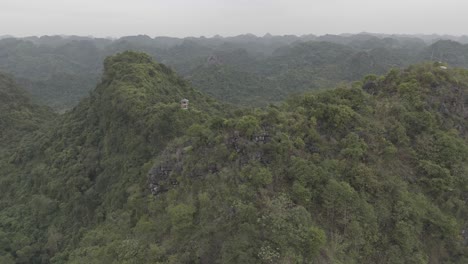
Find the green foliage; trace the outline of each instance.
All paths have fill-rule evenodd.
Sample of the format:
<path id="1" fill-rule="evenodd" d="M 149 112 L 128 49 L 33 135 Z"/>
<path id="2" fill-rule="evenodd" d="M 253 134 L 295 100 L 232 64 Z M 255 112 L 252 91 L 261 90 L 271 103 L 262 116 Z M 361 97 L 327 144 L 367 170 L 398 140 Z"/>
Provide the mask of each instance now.
<path id="1" fill-rule="evenodd" d="M 192 206 L 187 205 L 183 204 L 180 204 L 176 206 L 168 207 L 168 214 L 170 218 L 172 227 L 171 229 L 174 234 L 178 234 L 182 235 L 185 233 L 189 232 L 192 227 L 193 223 L 193 215 L 195 212 L 195 208 Z"/>
<path id="2" fill-rule="evenodd" d="M 360 139 L 358 135 L 354 133 L 350 133 L 343 139 L 341 143 L 342 145 L 342 149 L 340 154 L 344 157 L 349 159 L 356 160 L 362 159 L 367 151 L 368 146 L 367 145 L 362 139 Z"/>
<path id="3" fill-rule="evenodd" d="M 260 187 L 265 186 L 271 183 L 272 181 L 272 175 L 270 171 L 266 168 L 261 167 L 257 164 L 252 164 L 244 167 L 241 172 L 241 177 L 248 180 L 253 186 Z"/>
<path id="4" fill-rule="evenodd" d="M 32 104 L 7 78 L 1 83 L 8 105 L 0 117 L 2 133 L 15 136 L 13 143 L 2 139 L 3 153 L 0 157 L 0 262 L 5 263 L 380 263 L 465 263 L 467 258 L 466 241 L 460 234 L 467 228 L 468 147 L 464 104 L 468 95 L 468 72 L 461 70 L 443 70 L 431 64 L 418 65 L 404 70 L 395 70 L 383 77 L 369 76 L 361 83 L 294 97 L 281 105 L 259 109 L 234 111 L 195 91 L 166 66 L 156 63 L 146 54 L 125 52 L 106 59 L 104 76 L 94 92 L 70 112 L 57 116 Z M 339 44 L 313 57 L 324 64 L 330 56 L 338 61 L 344 56 Z M 182 110 L 178 103 L 182 97 L 190 100 L 189 110 Z M 309 46 L 297 47 L 299 54 Z"/>
<path id="5" fill-rule="evenodd" d="M 236 129 L 238 129 L 240 133 L 246 137 L 252 137 L 256 131 L 260 130 L 260 128 L 258 120 L 253 116 L 242 116 L 236 124 Z"/>

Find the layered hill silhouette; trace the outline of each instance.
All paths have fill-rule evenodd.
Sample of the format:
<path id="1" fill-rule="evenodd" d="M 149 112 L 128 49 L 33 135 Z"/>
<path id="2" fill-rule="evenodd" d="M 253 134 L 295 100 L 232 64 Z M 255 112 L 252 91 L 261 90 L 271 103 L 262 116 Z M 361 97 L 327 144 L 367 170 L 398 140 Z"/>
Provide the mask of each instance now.
<path id="1" fill-rule="evenodd" d="M 0 263 L 465 263 L 468 259 L 466 231 L 468 227 L 467 186 L 468 130 L 468 71 L 435 64 L 420 64 L 401 70 L 395 69 L 383 76 L 371 75 L 359 82 L 326 91 L 298 95 L 281 104 L 259 109 L 235 109 L 221 104 L 192 88 L 168 67 L 153 61 L 148 54 L 125 52 L 105 59 L 102 80 L 90 95 L 69 112 L 59 116 L 48 113 L 58 121 L 49 123 L 46 131 L 39 129 L 24 130 L 17 142 L 7 145 L 12 149 L 8 158 L 1 158 L 0 181 Z M 9 96 L 8 102 L 26 109 L 36 109 L 7 78 L 1 91 Z M 189 110 L 181 109 L 180 102 L 184 98 L 189 100 Z M 9 120 L 0 115 L 2 123 Z"/>
<path id="2" fill-rule="evenodd" d="M 128 50 L 133 50 L 147 53 L 157 60 L 174 69 L 180 75 L 191 82 L 195 88 L 222 101 L 245 106 L 264 106 L 282 101 L 289 95 L 314 90 L 333 87 L 342 82 L 357 81 L 369 74 L 383 74 L 392 68 L 404 68 L 412 64 L 428 61 L 440 61 L 456 67 L 468 67 L 468 62 L 465 57 L 466 49 L 466 38 L 445 36 L 412 36 L 361 34 L 352 35 L 296 36 L 275 36 L 267 35 L 260 37 L 248 34 L 235 37 L 191 38 L 182 39 L 165 37 L 131 36 L 114 40 L 73 36 L 64 37 L 55 36 L 32 37 L 17 39 L 9 37 L 0 40 L 0 71 L 11 74 L 32 96 L 35 102 L 48 105 L 57 111 L 63 112 L 72 108 L 83 98 L 87 97 L 99 81 L 103 69 L 102 62 L 105 57 Z"/>

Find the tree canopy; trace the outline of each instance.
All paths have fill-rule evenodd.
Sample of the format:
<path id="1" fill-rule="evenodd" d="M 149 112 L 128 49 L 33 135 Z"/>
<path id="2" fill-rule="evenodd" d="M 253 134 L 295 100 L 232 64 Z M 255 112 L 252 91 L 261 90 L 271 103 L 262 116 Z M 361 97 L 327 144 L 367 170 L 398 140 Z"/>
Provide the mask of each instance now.
<path id="1" fill-rule="evenodd" d="M 466 103 L 468 99 L 468 71 L 454 68 L 444 69 L 433 63 L 415 65 L 402 70 L 392 70 L 382 76 L 370 75 L 360 81 L 328 90 L 293 96 L 283 103 L 255 109 L 234 108 L 220 103 L 196 90 L 166 66 L 155 62 L 148 54 L 126 52 L 106 58 L 102 80 L 88 97 L 67 113 L 58 116 L 47 109 L 37 118 L 38 110 L 7 77 L 0 84 L 21 113 L 31 111 L 31 115 L 0 117 L 0 122 L 14 122 L 6 127 L 19 137 L 18 141 L 4 143 L 10 155 L 0 157 L 0 262 L 5 263 L 466 263 L 468 259 L 465 233 L 468 227 L 468 210 L 466 198 L 468 191 L 468 140 Z M 190 99 L 189 110 L 181 110 L 179 103 L 182 98 Z M 20 123 L 28 121 L 34 124 L 26 129 Z"/>

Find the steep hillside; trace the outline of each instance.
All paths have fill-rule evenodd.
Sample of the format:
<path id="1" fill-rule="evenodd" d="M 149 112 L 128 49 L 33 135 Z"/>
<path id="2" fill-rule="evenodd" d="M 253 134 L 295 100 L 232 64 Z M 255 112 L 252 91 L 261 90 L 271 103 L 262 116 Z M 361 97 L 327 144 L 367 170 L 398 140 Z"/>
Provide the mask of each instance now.
<path id="1" fill-rule="evenodd" d="M 382 77 L 370 76 L 350 87 L 299 96 L 280 107 L 270 107 L 264 110 L 239 112 L 235 117 L 223 119 L 216 118 L 206 125 L 195 124 L 188 130 L 188 134 L 174 141 L 157 157 L 148 173 L 148 191 L 134 195 L 126 201 L 128 214 L 140 216 L 132 223 L 129 216 L 104 222 L 96 229 L 85 234 L 80 246 L 69 254 L 71 263 L 89 263 L 134 261 L 142 263 L 465 263 L 468 259 L 467 243 L 468 139 L 468 72 L 463 70 L 445 70 L 436 65 L 419 65 L 403 71 L 394 70 Z"/>
<path id="2" fill-rule="evenodd" d="M 23 142 L 8 160 L 2 158 L 0 200 L 0 263 L 465 263 L 468 259 L 467 245 L 468 215 L 467 197 L 468 189 L 468 72 L 429 64 L 391 71 L 385 76 L 369 76 L 351 86 L 293 97 L 282 105 L 258 109 L 233 111 L 194 90 L 166 66 L 154 62 L 147 54 L 126 52 L 105 59 L 103 80 L 86 100 L 60 118 L 60 122 L 47 133 L 33 135 L 34 142 Z M 178 103 L 182 97 L 190 100 L 189 110 L 183 110 Z"/>
<path id="3" fill-rule="evenodd" d="M 166 66 L 153 62 L 149 55 L 127 52 L 105 59 L 105 72 L 102 81 L 88 99 L 83 101 L 71 111 L 61 116 L 57 125 L 51 127 L 45 135 L 34 136 L 34 142 L 27 141 L 18 146 L 13 156 L 1 161 L 9 164 L 8 168 L 2 167 L 1 176 L 2 183 L 0 222 L 1 247 L 2 263 L 49 263 L 52 257 L 68 248 L 76 248 L 85 230 L 107 219 L 120 215 L 129 195 L 133 192 L 143 192 L 146 188 L 146 173 L 149 168 L 147 162 L 163 150 L 166 144 L 174 138 L 183 135 L 186 129 L 194 123 L 202 123 L 210 116 L 222 109 L 217 103 L 189 87 Z M 189 110 L 181 110 L 180 103 L 181 98 L 188 98 L 190 102 Z M 55 261 L 61 263 L 60 257 Z"/>

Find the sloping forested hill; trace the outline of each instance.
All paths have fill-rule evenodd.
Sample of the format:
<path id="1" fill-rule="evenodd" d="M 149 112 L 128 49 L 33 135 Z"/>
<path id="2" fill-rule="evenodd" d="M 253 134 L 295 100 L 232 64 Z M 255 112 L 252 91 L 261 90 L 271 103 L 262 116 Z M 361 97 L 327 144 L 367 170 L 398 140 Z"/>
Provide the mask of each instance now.
<path id="1" fill-rule="evenodd" d="M 108 58 L 105 62 L 105 72 L 102 82 L 88 99 L 84 100 L 72 111 L 60 117 L 58 124 L 50 127 L 48 133 L 39 135 L 33 134 L 25 135 L 23 142 L 18 145 L 14 141 L 10 146 L 17 146 L 16 150 L 7 160 L 3 160 L 9 167 L 2 167 L 2 183 L 0 223 L 2 240 L 2 264 L 13 260 L 19 263 L 48 263 L 51 257 L 69 247 L 77 246 L 78 238 L 82 236 L 83 231 L 99 222 L 111 213 L 110 209 L 117 211 L 121 209 L 126 200 L 127 191 L 136 186 L 139 191 L 145 190 L 146 174 L 145 164 L 165 146 L 172 138 L 182 135 L 187 127 L 194 123 L 201 123 L 211 114 L 217 113 L 219 107 L 217 103 L 189 87 L 166 66 L 154 63 L 147 55 L 134 53 L 124 53 L 117 56 Z M 193 105 L 190 112 L 180 110 L 180 100 L 187 97 Z M 21 124 L 24 118 L 20 116 L 13 120 Z"/>
<path id="2" fill-rule="evenodd" d="M 19 145 L 13 159 L 4 162 L 10 169 L 1 171 L 2 186 L 0 220 L 0 262 L 5 263 L 464 263 L 468 260 L 467 239 L 462 232 L 467 230 L 468 156 L 468 71 L 455 69 L 444 69 L 432 64 L 412 66 L 404 70 L 393 70 L 384 76 L 370 76 L 347 87 L 295 96 L 280 106 L 270 106 L 263 109 L 239 110 L 229 109 L 194 90 L 165 66 L 154 62 L 145 54 L 127 52 L 105 59 L 103 80 L 88 98 L 60 119 L 45 136 L 36 137 L 35 144 Z M 189 110 L 180 110 L 179 101 L 182 97 L 190 100 Z"/>

